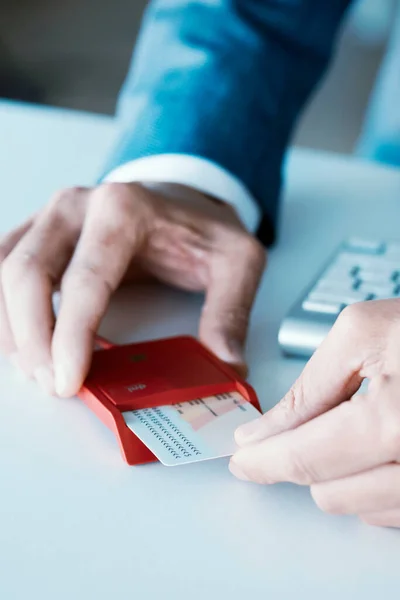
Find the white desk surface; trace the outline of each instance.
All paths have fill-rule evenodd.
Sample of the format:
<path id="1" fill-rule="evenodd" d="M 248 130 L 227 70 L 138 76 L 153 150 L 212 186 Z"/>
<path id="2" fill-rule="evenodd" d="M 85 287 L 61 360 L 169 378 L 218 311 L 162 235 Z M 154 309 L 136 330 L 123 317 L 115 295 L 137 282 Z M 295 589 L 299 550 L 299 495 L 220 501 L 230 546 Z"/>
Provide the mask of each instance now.
<path id="1" fill-rule="evenodd" d="M 172 469 L 156 464 L 132 469 L 122 462 L 114 437 L 79 400 L 56 400 L 45 396 L 34 384 L 26 381 L 4 361 L 0 361 L 1 401 L 0 424 L 0 597 L 5 600 L 137 599 L 210 600 L 277 599 L 371 600 L 379 597 L 389 600 L 399 597 L 400 573 L 400 533 L 367 527 L 355 519 L 323 515 L 314 505 L 307 489 L 284 485 L 267 488 L 238 482 L 229 474 L 225 460 Z M 300 291 L 333 248 L 347 235 L 399 238 L 400 175 L 393 171 L 327 154 L 294 151 L 289 161 L 287 187 L 279 246 L 270 254 L 270 265 L 256 305 L 249 343 L 251 381 L 258 391 L 264 410 L 273 405 L 300 372 L 303 362 L 281 358 L 276 339 L 279 322 Z M 96 179 L 115 135 L 113 119 L 0 103 L 0 231 L 5 231 L 46 202 L 52 192 L 66 185 L 89 184 Z M 195 333 L 200 300 L 171 290 L 160 297 L 152 288 L 125 291 L 115 300 L 101 332 L 118 342 L 182 333 Z"/>

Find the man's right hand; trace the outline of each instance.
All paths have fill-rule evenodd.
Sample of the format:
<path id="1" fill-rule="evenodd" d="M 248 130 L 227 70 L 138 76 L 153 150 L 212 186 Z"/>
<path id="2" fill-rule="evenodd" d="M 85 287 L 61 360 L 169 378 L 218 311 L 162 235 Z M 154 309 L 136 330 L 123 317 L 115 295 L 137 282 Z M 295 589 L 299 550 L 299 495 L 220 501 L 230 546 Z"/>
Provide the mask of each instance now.
<path id="1" fill-rule="evenodd" d="M 204 291 L 206 295 L 200 323 L 200 339 L 223 360 L 242 370 L 244 366 L 243 350 L 251 308 L 265 264 L 265 253 L 261 246 L 244 228 L 230 206 L 213 200 L 191 190 L 191 202 L 181 202 L 167 198 L 138 184 L 114 184 L 101 185 L 90 189 L 75 188 L 62 191 L 40 212 L 27 222 L 0 240 L 0 350 L 11 357 L 28 375 L 36 378 L 46 391 L 63 396 L 72 396 L 79 390 L 89 369 L 94 337 L 107 308 L 111 295 L 122 282 L 148 276 L 186 290 Z M 61 302 L 57 322 L 52 310 L 52 294 L 59 286 L 61 291 Z"/>

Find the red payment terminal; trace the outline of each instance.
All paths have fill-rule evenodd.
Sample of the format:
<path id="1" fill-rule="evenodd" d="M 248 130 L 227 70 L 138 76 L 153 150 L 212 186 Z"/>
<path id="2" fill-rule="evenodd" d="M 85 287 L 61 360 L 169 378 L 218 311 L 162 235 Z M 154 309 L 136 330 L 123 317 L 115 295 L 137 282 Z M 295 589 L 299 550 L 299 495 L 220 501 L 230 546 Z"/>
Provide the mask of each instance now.
<path id="1" fill-rule="evenodd" d="M 123 412 L 146 408 L 151 408 L 185 402 L 205 397 L 237 391 L 257 409 L 261 410 L 255 391 L 231 368 L 216 357 L 194 338 L 187 336 L 119 346 L 103 343 L 104 349 L 94 352 L 91 369 L 84 385 L 78 395 L 97 416 L 116 434 L 123 456 L 128 464 L 133 465 L 156 461 L 156 457 L 128 427 L 125 422 Z"/>

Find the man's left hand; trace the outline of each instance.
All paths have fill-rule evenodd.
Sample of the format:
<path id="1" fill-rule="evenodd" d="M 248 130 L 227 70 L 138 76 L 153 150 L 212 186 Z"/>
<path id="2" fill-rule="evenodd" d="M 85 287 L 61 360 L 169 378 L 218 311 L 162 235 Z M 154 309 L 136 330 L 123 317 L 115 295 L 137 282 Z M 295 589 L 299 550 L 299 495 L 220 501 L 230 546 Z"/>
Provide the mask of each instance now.
<path id="1" fill-rule="evenodd" d="M 232 459 L 230 469 L 239 478 L 265 484 L 270 484 L 284 481 L 310 486 L 312 495 L 318 506 L 326 512 L 338 514 L 355 514 L 369 524 L 396 527 L 400 526 L 400 300 L 386 300 L 356 304 L 344 310 L 328 336 L 309 362 L 299 378 L 279 404 L 260 419 L 239 429 L 235 436 L 241 448 Z M 364 394 L 356 393 L 364 379 L 369 380 L 368 392 Z"/>

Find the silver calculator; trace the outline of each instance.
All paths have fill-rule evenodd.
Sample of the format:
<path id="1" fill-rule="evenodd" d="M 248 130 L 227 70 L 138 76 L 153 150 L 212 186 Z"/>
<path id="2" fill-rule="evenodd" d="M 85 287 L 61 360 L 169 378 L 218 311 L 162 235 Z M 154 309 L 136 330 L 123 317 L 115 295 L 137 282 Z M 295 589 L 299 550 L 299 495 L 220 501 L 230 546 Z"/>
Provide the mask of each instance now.
<path id="1" fill-rule="evenodd" d="M 281 324 L 278 338 L 280 346 L 285 354 L 310 357 L 325 337 L 340 313 L 346 306 L 359 302 L 400 297 L 400 242 L 392 242 L 386 243 L 379 241 L 356 239 L 351 239 L 341 245 L 303 295 L 292 308 Z"/>

